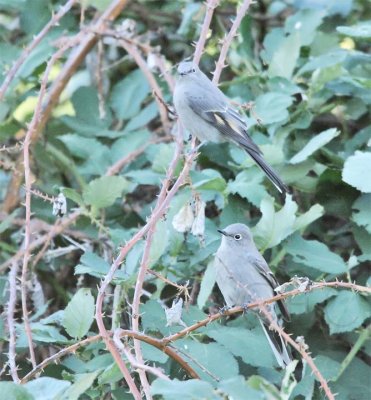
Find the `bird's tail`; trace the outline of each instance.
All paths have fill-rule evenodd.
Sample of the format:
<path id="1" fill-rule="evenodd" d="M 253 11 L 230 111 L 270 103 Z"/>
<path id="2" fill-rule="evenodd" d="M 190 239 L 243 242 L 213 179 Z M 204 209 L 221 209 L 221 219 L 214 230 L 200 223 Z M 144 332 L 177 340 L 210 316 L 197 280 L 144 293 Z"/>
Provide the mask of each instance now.
<path id="1" fill-rule="evenodd" d="M 254 151 L 252 151 L 248 148 L 245 148 L 246 152 L 250 155 L 271 181 L 279 191 L 282 194 L 289 193 L 289 188 L 285 185 L 281 179 L 277 174 L 266 162 L 261 155 Z"/>
<path id="2" fill-rule="evenodd" d="M 276 359 L 278 363 L 281 368 L 285 368 L 292 360 L 289 354 L 285 343 L 281 335 L 275 331 L 271 331 L 267 325 L 260 319 L 259 320 L 264 332 L 270 345 Z"/>

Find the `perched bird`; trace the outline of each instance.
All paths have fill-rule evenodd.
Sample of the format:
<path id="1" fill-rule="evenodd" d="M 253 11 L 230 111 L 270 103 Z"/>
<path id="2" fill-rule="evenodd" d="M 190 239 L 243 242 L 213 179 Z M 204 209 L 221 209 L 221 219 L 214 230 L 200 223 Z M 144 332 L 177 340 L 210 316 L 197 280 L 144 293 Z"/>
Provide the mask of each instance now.
<path id="1" fill-rule="evenodd" d="M 223 142 L 229 140 L 242 147 L 255 161 L 281 193 L 288 192 L 288 188 L 272 168 L 266 163 L 260 150 L 247 133 L 247 129 L 246 122 L 242 119 L 240 115 L 231 105 L 230 101 L 217 86 L 213 84 L 194 62 L 180 62 L 178 69 L 178 77 L 175 88 L 173 99 L 175 108 L 182 125 L 187 129 L 201 141 Z"/>
<path id="2" fill-rule="evenodd" d="M 243 306 L 253 301 L 271 298 L 276 294 L 274 290 L 278 285 L 278 283 L 268 266 L 265 260 L 256 247 L 249 229 L 246 225 L 238 223 L 230 225 L 225 229 L 218 231 L 223 235 L 221 244 L 216 253 L 214 263 L 216 270 L 216 281 L 228 307 L 239 306 Z M 271 347 L 277 361 L 280 367 L 284 368 L 291 360 L 282 337 L 276 332 L 269 330 L 270 322 L 263 315 L 258 314 L 259 320 Z M 283 301 L 277 302 L 282 315 L 285 320 L 290 320 L 289 313 Z M 266 306 L 267 310 L 275 321 L 278 321 L 274 303 Z"/>

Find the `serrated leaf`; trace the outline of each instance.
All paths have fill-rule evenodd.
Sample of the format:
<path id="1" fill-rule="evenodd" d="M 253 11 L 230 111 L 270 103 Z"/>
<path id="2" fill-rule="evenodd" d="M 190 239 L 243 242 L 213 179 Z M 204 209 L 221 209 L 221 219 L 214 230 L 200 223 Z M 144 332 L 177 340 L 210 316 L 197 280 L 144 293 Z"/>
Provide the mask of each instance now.
<path id="1" fill-rule="evenodd" d="M 259 244 L 265 249 L 273 247 L 280 243 L 283 240 L 292 233 L 294 223 L 296 219 L 297 204 L 293 201 L 290 195 L 287 195 L 284 207 L 279 211 L 275 213 L 274 204 L 274 199 L 271 197 L 267 197 L 262 200 L 260 207 L 262 214 L 262 216 L 260 220 L 253 230 Z"/>
<path id="2" fill-rule="evenodd" d="M 200 362 L 204 368 L 205 368 L 218 379 L 224 379 L 233 377 L 238 374 L 238 364 L 236 360 L 227 349 L 227 348 L 218 343 L 213 342 L 209 343 L 201 343 L 197 341 L 188 339 L 177 340 L 176 347 L 188 354 L 194 359 Z M 207 373 L 191 360 L 189 362 L 200 376 L 202 380 L 213 382 L 215 381 Z"/>
<path id="3" fill-rule="evenodd" d="M 371 169 L 371 152 L 366 152 L 356 151 L 354 155 L 350 156 L 346 161 L 342 173 L 342 177 L 343 181 L 363 192 L 367 193 L 371 193 L 371 179 L 364 179 L 369 176 Z"/>
<path id="4" fill-rule="evenodd" d="M 320 271 L 332 274 L 339 274 L 344 273 L 347 269 L 345 262 L 340 256 L 330 251 L 328 247 L 324 244 L 315 240 L 305 240 L 296 234 L 288 240 L 286 247 L 286 251 L 293 256 L 295 262 L 303 264 Z"/>
<path id="5" fill-rule="evenodd" d="M 291 159 L 289 162 L 292 164 L 296 164 L 300 163 L 304 161 L 311 155 L 316 151 L 324 146 L 334 138 L 339 135 L 340 132 L 335 128 L 331 128 L 322 132 L 315 136 L 306 144 L 302 150 L 293 157 Z"/>
<path id="6" fill-rule="evenodd" d="M 250 169 L 246 169 L 239 173 L 233 181 L 229 181 L 227 185 L 227 193 L 237 194 L 251 202 L 254 206 L 258 207 L 260 204 L 263 198 L 267 196 L 267 191 L 262 183 L 263 177 L 263 173 L 257 172 L 255 168 Z"/>
<path id="7" fill-rule="evenodd" d="M 361 325 L 363 321 L 371 316 L 371 305 L 364 297 L 352 291 L 343 290 L 334 298 L 329 301 L 325 308 L 325 319 L 330 329 L 330 334 L 346 332 L 350 332 Z"/>
<path id="8" fill-rule="evenodd" d="M 88 332 L 91 325 L 94 319 L 94 313 L 95 309 L 94 304 L 95 302 L 90 289 L 84 288 L 80 288 L 68 304 L 65 310 L 63 322 L 63 325 L 67 332 L 71 337 L 80 339 L 82 337 Z"/>
<path id="9" fill-rule="evenodd" d="M 123 191 L 129 188 L 130 182 L 124 178 L 120 176 L 105 176 L 94 180 L 90 182 L 88 186 L 84 189 L 83 194 L 83 198 L 86 203 L 98 209 L 108 207 L 112 205 L 118 197 L 120 197 Z"/>
<path id="10" fill-rule="evenodd" d="M 236 356 L 241 357 L 245 363 L 254 366 L 267 367 L 271 368 L 275 363 L 274 357 L 267 340 L 263 332 L 260 327 L 250 330 L 244 328 L 230 327 L 223 327 L 221 326 L 217 328 L 219 329 L 207 330 L 207 335 L 226 347 L 230 352 Z M 259 352 L 255 351 L 259 348 Z"/>
<path id="11" fill-rule="evenodd" d="M 65 392 L 60 398 L 60 400 L 78 400 L 80 396 L 86 392 L 89 389 L 100 372 L 100 370 L 94 372 L 82 374 L 78 374 L 74 375 L 74 382 Z"/>
<path id="12" fill-rule="evenodd" d="M 293 226 L 295 231 L 296 230 L 300 230 L 306 227 L 324 214 L 324 207 L 318 204 L 314 204 L 308 211 L 301 215 L 297 217 L 296 221 L 295 221 Z"/>

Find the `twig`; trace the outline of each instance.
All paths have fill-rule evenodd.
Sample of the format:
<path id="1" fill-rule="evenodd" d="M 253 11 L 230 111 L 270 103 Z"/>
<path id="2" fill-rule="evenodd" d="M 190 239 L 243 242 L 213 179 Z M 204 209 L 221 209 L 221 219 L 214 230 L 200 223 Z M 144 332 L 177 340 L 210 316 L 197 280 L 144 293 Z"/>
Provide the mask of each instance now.
<path id="1" fill-rule="evenodd" d="M 326 380 L 321 373 L 315 364 L 313 359 L 310 355 L 305 346 L 302 345 L 293 340 L 290 335 L 286 333 L 282 327 L 274 320 L 271 314 L 267 309 L 265 305 L 261 304 L 259 308 L 260 313 L 264 314 L 265 318 L 270 322 L 270 328 L 274 329 L 278 333 L 282 336 L 287 343 L 288 343 L 300 353 L 303 359 L 305 359 L 307 363 L 320 383 L 321 388 L 323 389 L 326 395 L 329 400 L 335 400 L 335 396 L 331 391 Z"/>
<path id="2" fill-rule="evenodd" d="M 49 364 L 53 363 L 57 363 L 59 359 L 69 354 L 75 353 L 78 349 L 89 344 L 99 341 L 102 337 L 100 335 L 96 335 L 87 338 L 74 344 L 63 349 L 49 357 L 45 359 L 28 373 L 20 380 L 20 384 L 24 384 L 34 377 L 36 375 L 44 370 Z"/>
<path id="3" fill-rule="evenodd" d="M 105 175 L 107 176 L 111 176 L 116 174 L 120 172 L 120 171 L 123 167 L 131 162 L 144 152 L 151 144 L 155 144 L 163 142 L 166 142 L 170 140 L 170 137 L 166 136 L 151 140 L 142 146 L 120 159 L 108 169 Z"/>
<path id="4" fill-rule="evenodd" d="M 251 309 L 258 308 L 262 305 L 267 305 L 287 298 L 296 296 L 304 293 L 308 293 L 314 290 L 318 290 L 327 287 L 340 287 L 346 289 L 353 290 L 369 294 L 371 294 L 371 288 L 354 284 L 352 283 L 334 281 L 336 282 L 315 282 L 304 291 L 296 289 L 280 294 L 266 300 L 253 302 L 248 304 L 247 308 Z M 206 318 L 174 334 L 163 338 L 161 342 L 166 345 L 168 343 L 175 341 L 208 324 L 219 319 L 223 316 L 228 316 L 243 312 L 246 308 L 246 307 L 236 306 L 224 312 L 223 315 L 221 313 L 210 315 Z"/>
<path id="5" fill-rule="evenodd" d="M 119 329 L 114 332 L 113 339 L 116 345 L 119 349 L 126 357 L 132 366 L 137 369 L 149 372 L 161 379 L 169 380 L 171 379 L 160 370 L 160 369 L 146 365 L 143 363 L 138 362 L 132 354 L 130 350 L 121 342 L 120 337 L 120 329 Z"/>
<path id="6" fill-rule="evenodd" d="M 202 26 L 200 36 L 198 40 L 196 45 L 196 49 L 194 54 L 193 61 L 194 63 L 199 64 L 199 62 L 203 53 L 210 25 L 214 11 L 214 9 L 218 6 L 219 0 L 207 0 L 206 7 L 206 12 Z"/>
<path id="7" fill-rule="evenodd" d="M 237 11 L 236 17 L 234 21 L 230 30 L 225 38 L 224 38 L 218 61 L 217 61 L 215 70 L 213 74 L 213 79 L 211 80 L 215 83 L 219 82 L 220 75 L 222 71 L 225 66 L 225 60 L 230 46 L 234 37 L 235 37 L 242 20 L 249 8 L 252 0 L 244 0 L 242 4 Z"/>
<path id="8" fill-rule="evenodd" d="M 41 116 L 43 99 L 46 92 L 47 82 L 52 68 L 56 62 L 70 46 L 74 44 L 74 40 L 66 42 L 56 53 L 54 53 L 48 62 L 42 79 L 36 107 L 25 137 L 23 149 L 25 187 L 26 191 L 25 196 L 25 207 L 26 211 L 25 216 L 25 227 L 24 250 L 22 270 L 21 281 L 21 287 L 22 307 L 23 317 L 30 355 L 30 357 L 33 368 L 36 368 L 36 362 L 32 338 L 32 333 L 29 322 L 27 304 L 27 282 L 28 264 L 30 257 L 31 227 L 31 184 L 30 155 L 29 151 L 32 137 L 40 120 Z"/>
<path id="9" fill-rule="evenodd" d="M 70 55 L 64 65 L 60 73 L 56 78 L 49 91 L 47 100 L 43 107 L 43 111 L 30 139 L 31 144 L 35 142 L 45 126 L 53 110 L 59 99 L 59 97 L 70 79 L 87 54 L 99 39 L 95 34 L 82 31 L 75 36 L 80 39 L 79 44 Z M 117 18 L 123 9 L 127 4 L 129 0 L 113 0 L 106 10 L 97 20 L 92 23 L 92 29 L 98 31 L 102 31 L 107 24 Z M 7 213 L 18 204 L 19 188 L 22 183 L 22 177 L 14 173 L 11 178 L 5 198 L 3 202 L 2 209 Z M 20 172 L 23 170 L 22 157 L 17 160 L 17 168 Z"/>
<path id="10" fill-rule="evenodd" d="M 60 20 L 71 8 L 75 4 L 77 0 L 68 0 L 65 5 L 60 8 L 58 12 L 54 14 L 50 20 L 43 28 L 34 38 L 30 44 L 24 49 L 21 55 L 14 64 L 7 74 L 0 88 L 0 101 L 2 100 L 11 82 L 14 78 L 17 72 L 21 66 L 33 50 L 41 41 L 49 31 L 53 27 L 57 25 Z"/>
<path id="11" fill-rule="evenodd" d="M 7 321 L 9 333 L 9 353 L 8 360 L 10 372 L 12 378 L 15 383 L 19 383 L 20 381 L 17 370 L 16 361 L 16 331 L 14 321 L 14 315 L 16 303 L 16 280 L 18 269 L 18 263 L 14 262 L 12 266 L 10 271 L 8 280 L 9 284 L 9 298 L 7 308 Z"/>

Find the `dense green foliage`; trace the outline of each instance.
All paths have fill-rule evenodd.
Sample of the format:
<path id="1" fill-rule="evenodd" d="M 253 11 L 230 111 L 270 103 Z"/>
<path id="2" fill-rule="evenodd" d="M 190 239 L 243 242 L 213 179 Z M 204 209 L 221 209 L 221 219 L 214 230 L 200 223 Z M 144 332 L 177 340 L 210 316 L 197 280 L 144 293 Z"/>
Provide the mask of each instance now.
<path id="1" fill-rule="evenodd" d="M 371 26 L 367 1 L 259 1 L 250 7 L 230 48 L 219 86 L 233 101 L 242 104 L 254 102 L 246 117 L 250 134 L 263 151 L 266 159 L 293 191 L 284 200 L 244 151 L 231 144 L 205 144 L 191 170 L 188 184 L 182 186 L 171 201 L 167 215 L 157 223 L 151 249 L 149 267 L 174 282 L 191 287 L 191 302 L 183 310 L 182 321 L 190 326 L 224 305 L 220 294 L 214 286 L 212 256 L 221 241 L 217 229 L 239 221 L 251 226 L 257 244 L 281 284 L 296 275 L 316 281 L 338 279 L 368 287 L 371 256 L 371 201 L 370 54 Z M 31 148 L 32 188 L 55 197 L 61 191 L 68 199 L 67 217 L 78 207 L 80 215 L 76 222 L 47 242 L 41 257 L 35 257 L 43 247 L 36 247 L 29 262 L 28 306 L 37 363 L 63 348 L 99 332 L 93 317 L 98 286 L 116 255 L 151 214 L 176 145 L 164 132 L 150 85 L 134 61 L 108 32 L 88 55 L 63 92 L 44 130 Z M 172 381 L 166 381 L 148 374 L 153 396 L 159 399 L 320 399 L 325 397 L 309 368 L 293 350 L 299 364 L 286 371 L 279 370 L 254 313 L 222 318 L 172 343 L 202 380 L 191 380 L 176 361 L 148 344 L 141 344 L 146 363 L 162 368 Z M 284 328 L 294 338 L 303 335 L 318 368 L 339 400 L 370 398 L 369 320 L 371 315 L 370 299 L 364 293 L 338 288 L 327 288 L 289 298 L 287 303 L 293 319 Z M 0 397 L 8 399 L 132 399 L 121 373 L 101 339 L 63 356 L 57 364 L 48 364 L 40 376 L 22 386 L 7 382 L 0 382 Z M 34 112 L 40 84 L 48 60 L 56 50 L 57 42 L 88 27 L 96 12 L 105 10 L 110 1 L 85 0 L 85 16 L 80 26 L 80 5 L 74 6 L 26 59 L 0 105 L 0 142 L 9 147 L 21 143 Z M 131 1 L 110 28 L 120 30 L 128 17 L 136 22 L 132 40 L 159 49 L 169 68 L 195 51 L 191 43 L 198 40 L 205 9 L 203 1 Z M 0 1 L 0 70 L 3 75 L 63 2 L 47 0 Z M 106 328 L 131 329 L 131 305 L 145 239 L 135 245 L 116 274 L 104 303 Z M 167 326 L 164 305 L 171 306 L 177 289 L 148 273 L 141 302 L 141 332 L 159 338 L 184 329 L 181 325 Z M 24 209 L 21 198 L 14 209 L 0 213 L 0 263 L 5 263 L 23 247 Z M 204 72 L 212 72 L 219 55 L 220 41 L 229 30 L 237 1 L 221 1 L 212 21 L 212 32 L 199 66 Z M 35 194 L 32 198 L 32 241 L 51 231 L 59 219 L 52 215 L 52 205 Z M 8 362 L 9 334 L 6 305 L 9 299 L 8 268 L 1 268 L 0 285 L 0 367 Z M 20 379 L 31 370 L 19 290 L 15 316 L 17 365 Z M 3 202 L 21 149 L 0 152 L 0 198 Z M 194 208 L 205 202 L 205 229 L 196 235 L 191 232 Z M 114 177 L 105 175 L 112 164 L 142 148 L 140 155 L 134 155 Z M 59 76 L 69 51 L 52 68 L 50 83 Z M 153 72 L 169 103 L 172 92 L 157 71 Z M 7 365 L 0 379 L 11 381 Z M 133 372 L 137 385 L 140 378 Z"/>

